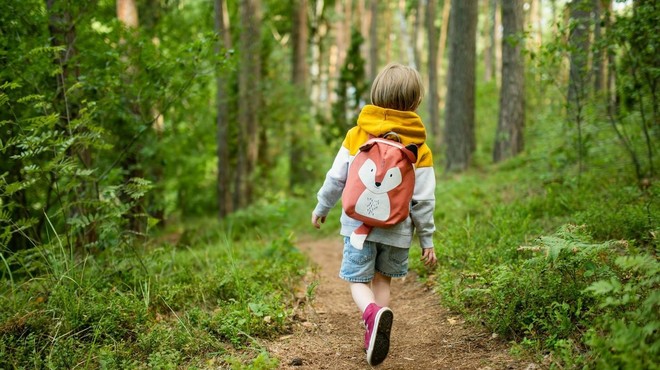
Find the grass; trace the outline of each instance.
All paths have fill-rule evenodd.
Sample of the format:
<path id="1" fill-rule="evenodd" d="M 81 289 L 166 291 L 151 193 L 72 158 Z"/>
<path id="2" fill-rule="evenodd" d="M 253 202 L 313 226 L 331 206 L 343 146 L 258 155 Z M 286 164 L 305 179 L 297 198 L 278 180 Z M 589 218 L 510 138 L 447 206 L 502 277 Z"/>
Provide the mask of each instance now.
<path id="1" fill-rule="evenodd" d="M 258 339 L 268 338 L 288 330 L 288 318 L 300 279 L 307 271 L 307 260 L 294 246 L 293 236 L 267 223 L 284 226 L 289 206 L 280 203 L 279 207 L 245 211 L 223 225 L 207 221 L 188 226 L 176 243 L 163 242 L 139 248 L 138 253 L 127 250 L 109 250 L 100 255 L 81 260 L 61 251 L 57 245 L 39 246 L 39 253 L 12 255 L 6 262 L 14 268 L 14 281 L 3 278 L 0 315 L 0 368 L 40 367 L 53 368 L 163 368 L 224 366 L 252 368 L 275 368 L 278 362 L 266 354 Z"/>
<path id="2" fill-rule="evenodd" d="M 660 280 L 657 258 L 660 230 L 660 185 L 652 178 L 647 187 L 640 187 L 625 153 L 611 138 L 612 133 L 604 122 L 593 119 L 586 128 L 590 139 L 584 172 L 579 173 L 572 150 L 573 140 L 571 127 L 566 123 L 555 124 L 553 115 L 540 112 L 527 130 L 527 150 L 518 157 L 499 164 L 479 164 L 465 174 L 441 175 L 436 194 L 436 251 L 439 261 L 438 268 L 431 272 L 416 262 L 412 266 L 423 278 L 435 285 L 444 304 L 467 317 L 473 324 L 482 325 L 517 344 L 514 349 L 542 357 L 550 353 L 549 361 L 556 367 L 653 368 L 653 364 L 642 359 L 660 356 L 660 340 L 657 329 L 660 324 L 660 299 L 657 294 Z"/>

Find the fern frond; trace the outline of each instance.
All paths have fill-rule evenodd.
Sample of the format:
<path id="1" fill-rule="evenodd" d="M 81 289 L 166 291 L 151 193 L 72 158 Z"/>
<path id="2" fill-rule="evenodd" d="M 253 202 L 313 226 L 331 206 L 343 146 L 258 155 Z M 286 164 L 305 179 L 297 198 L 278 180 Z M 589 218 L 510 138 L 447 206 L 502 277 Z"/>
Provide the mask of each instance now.
<path id="1" fill-rule="evenodd" d="M 34 48 L 28 52 L 29 57 L 30 56 L 37 56 L 47 54 L 51 54 L 55 55 L 57 53 L 63 52 L 67 49 L 63 46 L 42 46 L 44 47 L 40 47 Z"/>

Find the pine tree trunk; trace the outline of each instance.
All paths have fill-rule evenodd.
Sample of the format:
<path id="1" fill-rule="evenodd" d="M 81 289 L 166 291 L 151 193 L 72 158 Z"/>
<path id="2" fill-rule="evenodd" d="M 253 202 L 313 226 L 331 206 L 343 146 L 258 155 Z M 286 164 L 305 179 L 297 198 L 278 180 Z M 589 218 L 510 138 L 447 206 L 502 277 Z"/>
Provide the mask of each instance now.
<path id="1" fill-rule="evenodd" d="M 494 36 L 494 52 L 495 62 L 494 75 L 498 88 L 501 84 L 501 78 L 502 56 L 502 39 L 499 31 L 501 27 L 501 11 L 499 11 L 501 8 L 501 0 L 495 0 L 495 6 L 494 29 L 495 29 Z"/>
<path id="2" fill-rule="evenodd" d="M 401 35 L 400 42 L 400 48 L 405 51 L 406 59 L 406 64 L 410 66 L 415 67 L 416 64 L 414 43 L 411 42 L 411 35 L 405 13 L 406 4 L 405 0 L 400 0 L 397 9 L 397 15 L 399 23 L 399 31 Z M 386 60 L 390 60 L 389 58 Z"/>
<path id="3" fill-rule="evenodd" d="M 593 0 L 593 7 L 594 33 L 593 38 L 594 46 L 593 52 L 592 67 L 594 79 L 593 82 L 593 89 L 595 93 L 602 91 L 604 87 L 605 76 L 604 78 L 605 67 L 604 65 L 605 61 L 603 49 L 600 45 L 602 37 L 602 29 L 601 25 L 602 9 L 601 0 Z"/>
<path id="4" fill-rule="evenodd" d="M 228 82 L 224 77 L 226 72 L 216 69 L 216 128 L 217 132 L 216 139 L 216 146 L 218 162 L 217 186 L 218 204 L 218 215 L 220 219 L 224 218 L 232 211 L 231 192 L 231 172 L 229 156 L 229 146 L 228 129 L 229 125 L 228 90 Z M 229 54 L 225 52 L 231 48 L 231 37 L 229 33 L 228 17 L 225 0 L 214 0 L 215 16 L 215 31 L 219 36 L 216 46 L 215 52 L 218 57 L 223 53 L 224 58 L 229 58 Z"/>
<path id="5" fill-rule="evenodd" d="M 588 69 L 588 62 L 590 46 L 589 18 L 592 5 L 592 0 L 576 0 L 569 4 L 571 23 L 575 23 L 571 30 L 569 36 L 569 42 L 571 46 L 569 79 L 568 100 L 569 107 L 574 110 L 579 106 L 584 105 L 584 100 L 588 94 L 588 85 L 590 78 L 590 72 Z"/>
<path id="6" fill-rule="evenodd" d="M 449 0 L 444 0 L 443 2 L 442 19 L 439 44 L 438 46 L 437 61 L 439 72 L 438 86 L 442 86 L 443 88 L 438 90 L 439 109 L 444 109 L 444 105 L 446 93 L 446 69 L 444 64 L 445 60 L 445 52 L 447 43 L 447 39 L 451 1 Z M 439 137 L 436 141 L 436 148 L 439 148 L 441 141 Z"/>
<path id="7" fill-rule="evenodd" d="M 522 151 L 524 146 L 523 135 L 525 116 L 525 98 L 524 63 L 523 47 L 524 37 L 523 33 L 524 29 L 523 0 L 508 0 L 502 2 L 503 48 L 502 81 L 500 95 L 500 110 L 495 140 L 493 156 L 494 162 L 498 162 L 516 155 Z"/>
<path id="8" fill-rule="evenodd" d="M 592 5 L 592 0 L 575 0 L 569 4 L 570 10 L 571 25 L 569 36 L 569 43 L 571 47 L 569 78 L 569 83 L 567 97 L 567 101 L 569 118 L 575 123 L 577 130 L 577 148 L 579 172 L 581 174 L 584 169 L 584 159 L 586 155 L 586 149 L 584 144 L 583 121 L 583 111 L 589 91 L 590 85 L 590 72 L 588 69 L 588 62 L 590 46 L 589 18 Z"/>
<path id="9" fill-rule="evenodd" d="M 370 81 L 374 80 L 378 72 L 378 44 L 379 46 L 378 37 L 378 27 L 379 17 L 378 0 L 370 0 L 370 7 L 369 14 L 370 12 L 369 35 L 369 73 L 368 77 Z"/>
<path id="10" fill-rule="evenodd" d="M 239 187 L 235 190 L 239 192 L 238 203 L 240 209 L 252 203 L 253 191 L 253 184 L 252 177 L 256 169 L 259 153 L 260 124 L 258 120 L 261 103 L 260 80 L 261 73 L 260 46 L 260 9 L 259 0 L 244 0 L 240 6 L 240 15 L 243 28 L 240 35 L 239 96 L 239 122 L 241 135 L 237 173 L 240 179 Z"/>
<path id="11" fill-rule="evenodd" d="M 134 0 L 117 0 L 117 17 L 127 28 L 136 29 L 139 27 L 139 20 L 137 6 Z M 140 149 L 139 147 L 127 148 L 128 152 L 124 158 L 121 165 L 126 172 L 125 179 L 126 184 L 133 178 L 143 178 L 144 174 L 138 154 Z M 141 233 L 147 228 L 143 220 L 144 209 L 142 199 L 137 199 L 128 214 L 129 222 L 129 228 L 137 234 Z M 134 116 L 140 116 L 140 109 L 137 102 L 133 101 L 130 108 Z M 126 84 L 130 84 L 131 74 L 136 72 L 134 68 L 129 68 L 124 77 Z"/>
<path id="12" fill-rule="evenodd" d="M 478 2 L 474 1 L 452 0 L 451 6 L 449 40 L 450 44 L 447 89 L 447 99 L 445 117 L 446 171 L 461 171 L 467 169 L 470 165 L 474 142 L 475 75 L 476 49 L 476 37 Z"/>
<path id="13" fill-rule="evenodd" d="M 433 140 L 431 147 L 435 150 L 440 147 L 440 132 L 439 113 L 438 109 L 439 104 L 438 91 L 438 71 L 437 54 L 438 42 L 435 24 L 436 12 L 436 6 L 437 0 L 428 0 L 426 11 L 427 20 L 426 24 L 427 28 L 428 44 L 428 70 L 429 86 L 428 90 L 429 101 L 429 122 L 426 123 L 430 126 Z"/>
<path id="14" fill-rule="evenodd" d="M 495 40 L 495 22 L 496 0 L 487 0 L 487 14 L 484 28 L 487 35 L 486 38 L 488 43 L 484 53 L 484 82 L 490 82 L 493 76 L 494 68 L 493 64 L 494 60 Z"/>
<path id="15" fill-rule="evenodd" d="M 291 79 L 292 83 L 296 88 L 297 95 L 301 101 L 307 98 L 307 69 L 306 56 L 308 35 L 307 14 L 307 0 L 296 0 L 293 6 L 292 41 L 292 74 Z M 307 131 L 291 126 L 289 136 L 290 141 L 289 150 L 290 171 L 289 176 L 290 189 L 294 189 L 298 185 L 304 183 L 307 177 L 305 173 L 305 167 L 303 162 L 304 154 L 304 135 Z M 299 126 L 305 123 L 300 121 Z"/>
<path id="16" fill-rule="evenodd" d="M 412 42 L 414 50 L 414 61 L 416 69 L 420 72 L 420 74 L 424 75 L 422 68 L 421 51 L 423 47 L 423 38 L 420 36 L 422 31 L 422 25 L 421 27 L 424 11 L 423 2 L 418 0 L 417 4 L 417 8 L 415 10 L 415 17 L 413 25 Z"/>

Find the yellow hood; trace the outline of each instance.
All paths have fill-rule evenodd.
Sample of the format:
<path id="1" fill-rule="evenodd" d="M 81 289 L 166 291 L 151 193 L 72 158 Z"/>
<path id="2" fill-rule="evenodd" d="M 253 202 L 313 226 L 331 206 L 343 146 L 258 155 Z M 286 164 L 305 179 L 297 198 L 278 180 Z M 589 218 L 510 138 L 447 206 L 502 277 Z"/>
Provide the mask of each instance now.
<path id="1" fill-rule="evenodd" d="M 392 131 L 396 132 L 401 137 L 403 145 L 414 144 L 420 145 L 426 141 L 426 130 L 420 118 L 415 112 L 407 111 L 401 111 L 383 108 L 373 105 L 366 105 L 362 110 L 357 121 L 357 125 L 366 132 L 377 137 Z"/>

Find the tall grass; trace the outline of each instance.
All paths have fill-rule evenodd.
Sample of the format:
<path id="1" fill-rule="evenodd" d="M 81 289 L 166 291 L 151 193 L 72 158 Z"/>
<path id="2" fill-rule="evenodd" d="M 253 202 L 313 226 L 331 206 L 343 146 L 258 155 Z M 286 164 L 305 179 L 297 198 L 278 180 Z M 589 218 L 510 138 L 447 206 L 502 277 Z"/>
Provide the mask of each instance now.
<path id="1" fill-rule="evenodd" d="M 174 230 L 162 237 L 172 242 L 156 242 L 143 246 L 128 246 L 123 250 L 108 250 L 99 255 L 82 258 L 73 255 L 57 241 L 3 258 L 14 278 L 2 279 L 0 318 L 0 368 L 99 368 L 127 368 L 144 367 L 167 368 L 199 366 L 255 363 L 262 368 L 274 368 L 278 362 L 268 357 L 258 340 L 287 331 L 287 320 L 300 278 L 307 270 L 307 260 L 295 247 L 291 232 L 280 233 L 286 227 L 290 204 L 281 203 L 276 206 L 248 210 L 223 224 L 207 222 L 188 225 L 186 231 Z"/>

